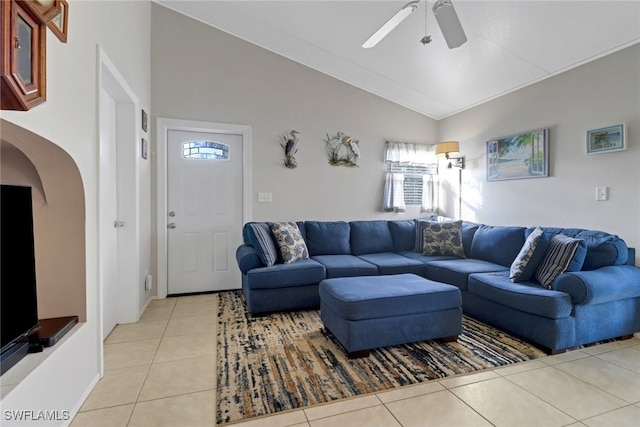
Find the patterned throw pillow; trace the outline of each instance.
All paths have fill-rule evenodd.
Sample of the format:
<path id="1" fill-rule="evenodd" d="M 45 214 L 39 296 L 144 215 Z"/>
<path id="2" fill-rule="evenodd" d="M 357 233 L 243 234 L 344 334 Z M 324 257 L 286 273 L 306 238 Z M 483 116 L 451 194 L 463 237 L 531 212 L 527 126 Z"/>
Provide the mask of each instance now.
<path id="1" fill-rule="evenodd" d="M 455 221 L 453 222 L 426 222 L 422 223 L 423 229 L 423 254 L 429 256 L 453 256 L 461 258 L 465 258 L 462 240 L 462 221 Z"/>
<path id="2" fill-rule="evenodd" d="M 424 224 L 428 222 L 451 222 L 452 220 L 451 218 L 441 216 L 433 215 L 431 216 L 415 220 L 415 246 L 414 251 L 416 252 L 423 253 L 424 249 Z"/>
<path id="3" fill-rule="evenodd" d="M 510 278 L 512 282 L 520 282 L 528 280 L 535 274 L 536 269 L 546 253 L 547 246 L 543 231 L 540 227 L 537 227 L 528 237 L 519 253 L 513 262 L 510 269 Z"/>
<path id="4" fill-rule="evenodd" d="M 272 238 L 270 228 L 267 223 L 262 222 L 260 223 L 256 223 L 248 224 L 252 232 L 248 235 L 250 243 L 256 250 L 262 262 L 267 266 L 271 266 L 275 264 L 277 260 L 278 253 Z"/>
<path id="5" fill-rule="evenodd" d="M 275 223 L 269 223 L 273 235 L 280 250 L 282 258 L 284 264 L 288 264 L 297 260 L 309 258 L 308 250 L 299 228 L 295 222 L 279 222 Z"/>
<path id="6" fill-rule="evenodd" d="M 576 239 L 568 237 L 562 234 L 557 234 L 552 237 L 550 241 L 544 257 L 537 269 L 535 273 L 535 277 L 541 285 L 548 289 L 551 289 L 554 281 L 557 276 L 567 271 L 577 253 L 581 244 L 584 244 L 582 239 Z"/>

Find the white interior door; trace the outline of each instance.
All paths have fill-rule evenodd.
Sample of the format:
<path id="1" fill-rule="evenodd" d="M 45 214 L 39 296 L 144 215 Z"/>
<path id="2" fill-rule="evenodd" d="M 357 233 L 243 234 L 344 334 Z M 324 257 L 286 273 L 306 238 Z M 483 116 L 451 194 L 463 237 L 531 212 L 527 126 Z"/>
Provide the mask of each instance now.
<path id="1" fill-rule="evenodd" d="M 116 325 L 118 316 L 118 262 L 117 247 L 118 243 L 116 223 L 118 216 L 117 177 L 117 137 L 116 102 L 105 90 L 101 88 L 100 105 L 100 152 L 99 175 L 100 255 L 100 277 L 102 285 L 102 316 L 103 320 L 102 339 L 106 338 Z"/>
<path id="2" fill-rule="evenodd" d="M 243 136 L 238 134 L 168 130 L 167 148 L 168 264 L 168 291 L 169 295 L 214 291 L 241 288 L 240 274 L 235 265 L 235 250 L 241 242 L 243 186 Z"/>

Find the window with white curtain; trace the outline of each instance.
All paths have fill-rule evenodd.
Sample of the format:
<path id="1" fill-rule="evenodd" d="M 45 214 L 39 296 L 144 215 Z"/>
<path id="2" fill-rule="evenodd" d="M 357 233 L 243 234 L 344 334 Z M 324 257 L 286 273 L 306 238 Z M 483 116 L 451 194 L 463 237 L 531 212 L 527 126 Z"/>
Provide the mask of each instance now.
<path id="1" fill-rule="evenodd" d="M 421 206 L 423 211 L 437 211 L 435 192 L 438 168 L 434 145 L 392 142 L 387 142 L 385 152 L 385 180 L 382 207 L 383 211 L 394 211 L 398 212 L 405 211 L 407 206 Z"/>

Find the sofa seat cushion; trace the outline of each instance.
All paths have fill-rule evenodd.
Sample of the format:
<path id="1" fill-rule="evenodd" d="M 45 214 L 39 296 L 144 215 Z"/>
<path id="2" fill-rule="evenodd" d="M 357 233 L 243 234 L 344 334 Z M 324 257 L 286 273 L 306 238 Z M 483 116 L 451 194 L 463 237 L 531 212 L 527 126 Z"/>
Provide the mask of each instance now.
<path id="1" fill-rule="evenodd" d="M 461 296 L 458 288 L 448 285 L 434 282 L 412 274 L 401 275 L 326 279 L 320 284 L 319 291 L 322 305 L 328 305 L 334 311 L 340 313 L 343 318 L 349 320 L 362 320 L 376 318 L 384 318 L 459 308 L 461 304 Z"/>
<path id="2" fill-rule="evenodd" d="M 422 262 L 405 257 L 401 255 L 390 252 L 386 252 L 380 253 L 362 255 L 358 256 L 365 261 L 376 266 L 380 275 L 400 274 L 405 273 L 411 273 L 424 276 L 425 265 Z"/>
<path id="3" fill-rule="evenodd" d="M 384 252 L 393 252 L 394 249 L 392 236 L 387 221 L 383 220 L 376 220 L 374 221 L 354 221 L 349 223 L 350 227 L 350 234 L 351 254 L 356 255 Z"/>
<path id="4" fill-rule="evenodd" d="M 319 255 L 312 258 L 326 268 L 326 277 L 329 278 L 378 275 L 378 270 L 377 266 L 365 261 L 358 257 L 353 255 Z"/>
<path id="5" fill-rule="evenodd" d="M 503 272 L 483 273 L 469 275 L 468 288 L 469 293 L 517 310 L 552 319 L 557 319 L 570 316 L 572 308 L 570 296 L 564 292 L 549 290 L 534 281 L 528 281 L 516 283 L 511 282 L 508 271 Z"/>
<path id="6" fill-rule="evenodd" d="M 467 290 L 467 286 L 468 276 L 474 273 L 487 272 L 506 271 L 508 275 L 509 268 L 502 265 L 497 264 L 482 260 L 470 258 L 458 259 L 444 260 L 429 262 L 426 266 L 426 277 L 431 280 L 454 285 L 463 290 Z"/>
<path id="7" fill-rule="evenodd" d="M 252 289 L 272 289 L 300 285 L 317 284 L 326 278 L 326 273 L 325 267 L 317 261 L 310 259 L 302 259 L 289 264 L 276 264 L 272 266 L 253 269 L 247 272 L 247 280 L 248 286 Z"/>
<path id="8" fill-rule="evenodd" d="M 458 257 L 442 255 L 429 255 L 429 256 L 413 251 L 403 251 L 398 254 L 422 262 L 423 264 L 427 264 L 434 261 L 461 259 Z"/>

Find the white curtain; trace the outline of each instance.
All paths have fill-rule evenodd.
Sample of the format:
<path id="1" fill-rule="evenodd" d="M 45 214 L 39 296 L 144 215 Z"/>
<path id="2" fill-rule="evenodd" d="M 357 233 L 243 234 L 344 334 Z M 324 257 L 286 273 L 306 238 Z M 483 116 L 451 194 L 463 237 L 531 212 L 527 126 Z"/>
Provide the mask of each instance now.
<path id="1" fill-rule="evenodd" d="M 385 149 L 385 163 L 387 167 L 383 192 L 382 211 L 388 211 L 402 212 L 406 210 L 404 185 L 405 177 L 404 173 L 391 172 L 390 164 L 419 165 L 437 165 L 438 161 L 435 155 L 435 145 L 394 142 L 387 142 Z M 437 211 L 434 179 L 433 175 L 422 175 L 422 189 L 421 206 L 423 211 Z"/>
<path id="2" fill-rule="evenodd" d="M 383 211 L 389 211 L 402 212 L 406 210 L 404 198 L 404 174 L 400 173 L 386 173 L 385 178 L 385 182 L 383 192 Z"/>
<path id="3" fill-rule="evenodd" d="M 386 142 L 385 158 L 385 162 L 413 163 L 418 164 L 429 164 L 438 163 L 437 158 L 435 155 L 435 145 L 395 142 Z"/>
<path id="4" fill-rule="evenodd" d="M 437 212 L 436 195 L 435 193 L 436 185 L 433 175 L 423 175 L 422 207 L 422 211 Z"/>

